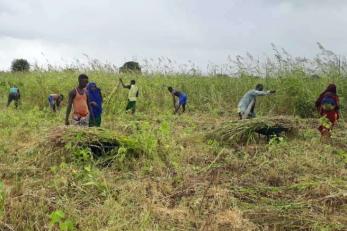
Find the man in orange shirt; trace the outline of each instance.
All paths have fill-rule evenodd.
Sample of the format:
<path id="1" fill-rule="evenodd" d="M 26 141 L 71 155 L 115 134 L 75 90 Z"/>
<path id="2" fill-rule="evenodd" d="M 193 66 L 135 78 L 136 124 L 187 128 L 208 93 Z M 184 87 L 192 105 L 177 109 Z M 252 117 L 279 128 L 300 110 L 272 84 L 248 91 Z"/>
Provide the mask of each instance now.
<path id="1" fill-rule="evenodd" d="M 86 89 L 85 89 L 88 83 L 88 76 L 84 74 L 80 74 L 78 78 L 79 84 L 76 88 L 71 91 L 70 90 L 66 114 L 65 122 L 66 126 L 70 124 L 69 119 L 72 107 L 73 109 L 73 114 L 71 120 L 72 125 L 87 126 L 89 125 L 89 114 L 90 116 L 89 110 L 90 112 L 89 105 L 89 101 Z"/>

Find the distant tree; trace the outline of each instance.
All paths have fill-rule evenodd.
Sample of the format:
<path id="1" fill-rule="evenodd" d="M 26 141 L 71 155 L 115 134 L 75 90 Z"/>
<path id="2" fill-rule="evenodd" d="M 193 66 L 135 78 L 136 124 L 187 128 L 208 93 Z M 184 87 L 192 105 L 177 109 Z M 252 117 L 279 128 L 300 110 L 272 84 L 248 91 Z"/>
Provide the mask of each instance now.
<path id="1" fill-rule="evenodd" d="M 30 66 L 29 62 L 25 59 L 16 59 L 12 61 L 11 68 L 12 72 L 24 72 L 29 71 L 30 67 Z"/>
<path id="2" fill-rule="evenodd" d="M 122 73 L 130 73 L 128 72 L 137 73 L 141 73 L 141 68 L 139 64 L 139 63 L 133 61 L 129 61 L 129 62 L 124 63 L 122 67 L 120 67 L 119 72 Z"/>

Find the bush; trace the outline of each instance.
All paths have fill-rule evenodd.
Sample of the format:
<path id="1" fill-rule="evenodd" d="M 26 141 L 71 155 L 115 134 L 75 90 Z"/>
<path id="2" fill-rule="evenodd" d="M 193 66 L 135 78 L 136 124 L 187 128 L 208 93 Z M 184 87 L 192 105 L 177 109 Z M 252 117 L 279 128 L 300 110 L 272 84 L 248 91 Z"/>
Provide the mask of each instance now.
<path id="1" fill-rule="evenodd" d="M 317 113 L 316 114 L 316 109 L 313 102 L 315 101 L 307 97 L 306 98 L 302 97 L 300 97 L 296 99 L 295 104 L 295 110 L 296 108 L 295 114 L 300 116 L 302 118 L 314 118 Z"/>
<path id="2" fill-rule="evenodd" d="M 141 68 L 139 64 L 139 63 L 133 61 L 129 61 L 129 62 L 124 63 L 122 67 L 121 66 L 119 70 L 120 72 L 121 73 L 141 73 Z"/>
<path id="3" fill-rule="evenodd" d="M 12 72 L 24 72 L 29 71 L 30 67 L 30 65 L 28 61 L 24 59 L 17 59 L 13 60 L 13 61 L 11 65 L 11 68 Z"/>

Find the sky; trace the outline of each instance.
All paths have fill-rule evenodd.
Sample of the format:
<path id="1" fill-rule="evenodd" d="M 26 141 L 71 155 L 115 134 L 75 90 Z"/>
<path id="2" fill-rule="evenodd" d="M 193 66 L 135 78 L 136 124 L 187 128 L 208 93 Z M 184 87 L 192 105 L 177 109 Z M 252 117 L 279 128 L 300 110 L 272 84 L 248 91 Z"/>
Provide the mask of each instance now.
<path id="1" fill-rule="evenodd" d="M 130 60 L 156 59 L 163 56 L 182 64 L 191 61 L 204 71 L 209 63 L 217 64 L 227 63 L 227 56 L 243 55 L 248 52 L 257 57 L 261 57 L 272 54 L 271 43 L 284 48 L 294 56 L 314 57 L 319 51 L 316 42 L 321 43 L 327 48 L 341 55 L 347 54 L 347 1 L 340 0 L 186 0 L 48 0 L 0 0 L 0 70 L 8 70 L 13 59 L 18 58 L 25 58 L 31 63 L 59 65 L 68 64 L 77 60 L 86 61 L 86 56 L 119 66 Z"/>

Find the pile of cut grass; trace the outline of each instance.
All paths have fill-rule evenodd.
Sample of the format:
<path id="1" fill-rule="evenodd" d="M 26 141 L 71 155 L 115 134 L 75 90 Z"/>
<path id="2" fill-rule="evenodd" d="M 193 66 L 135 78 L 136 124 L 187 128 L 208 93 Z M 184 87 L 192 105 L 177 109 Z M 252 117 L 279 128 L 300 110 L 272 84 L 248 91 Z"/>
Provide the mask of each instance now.
<path id="1" fill-rule="evenodd" d="M 208 137 L 216 140 L 224 144 L 234 145 L 235 144 L 246 144 L 254 142 L 259 139 L 259 135 L 258 131 L 262 129 L 281 128 L 286 130 L 284 133 L 288 136 L 294 136 L 298 133 L 299 125 L 299 120 L 293 117 L 278 116 L 276 117 L 261 117 L 253 119 L 247 120 L 240 120 L 227 122 L 223 123 L 220 127 L 211 132 Z"/>
<path id="2" fill-rule="evenodd" d="M 137 158 L 146 153 L 138 142 L 126 136 L 120 135 L 116 132 L 111 130 L 100 128 L 87 128 L 72 126 L 59 126 L 49 130 L 47 137 L 40 141 L 37 145 L 42 152 L 46 153 L 45 158 L 41 163 L 48 167 L 61 162 L 70 162 L 77 159 L 88 160 L 93 160 L 100 164 L 110 163 L 121 154 L 123 156 L 119 158 Z"/>

